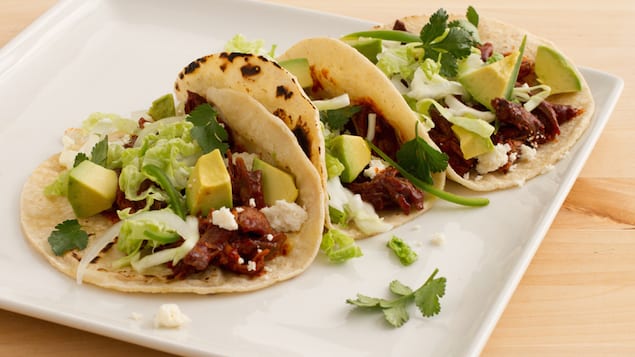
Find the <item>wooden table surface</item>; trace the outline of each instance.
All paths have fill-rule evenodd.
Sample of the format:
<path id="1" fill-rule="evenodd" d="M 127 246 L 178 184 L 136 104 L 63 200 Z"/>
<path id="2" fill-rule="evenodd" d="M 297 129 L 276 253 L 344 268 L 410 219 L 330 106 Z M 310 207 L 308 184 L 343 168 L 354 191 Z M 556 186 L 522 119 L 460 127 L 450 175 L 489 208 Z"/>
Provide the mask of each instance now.
<path id="1" fill-rule="evenodd" d="M 431 13 L 441 6 L 449 11 L 463 12 L 468 5 L 475 6 L 482 17 L 494 17 L 517 25 L 553 41 L 579 65 L 611 73 L 625 80 L 625 88 L 615 110 L 589 159 L 524 276 L 483 351 L 483 356 L 530 356 L 635 355 L 635 144 L 635 87 L 635 40 L 630 30 L 635 22 L 635 2 L 631 0 L 584 0 L 561 2 L 550 0 L 517 1 L 479 0 L 468 1 L 450 0 L 431 2 L 408 0 L 278 0 L 270 1 L 366 19 L 384 23 L 408 14 Z M 96 356 L 145 355 L 164 355 L 156 351 L 6 311 L 0 309 L 0 356 L 36 355 L 41 356 L 86 355 Z M 53 5 L 55 0 L 0 0 L 0 46 L 4 45 Z"/>

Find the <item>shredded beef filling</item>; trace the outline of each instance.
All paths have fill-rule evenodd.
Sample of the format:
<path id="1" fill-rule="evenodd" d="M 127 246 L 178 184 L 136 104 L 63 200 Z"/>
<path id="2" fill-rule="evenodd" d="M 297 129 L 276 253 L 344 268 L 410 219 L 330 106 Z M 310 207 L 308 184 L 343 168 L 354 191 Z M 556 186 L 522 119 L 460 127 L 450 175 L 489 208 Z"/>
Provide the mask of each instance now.
<path id="1" fill-rule="evenodd" d="M 424 208 L 424 197 L 423 192 L 406 179 L 399 176 L 398 170 L 393 167 L 389 167 L 379 173 L 369 181 L 356 181 L 345 186 L 353 192 L 360 194 L 362 200 L 371 204 L 377 210 L 391 209 L 395 208 L 400 210 L 407 215 L 413 210 L 420 210 Z"/>
<path id="2" fill-rule="evenodd" d="M 233 210 L 238 224 L 238 229 L 233 231 L 226 230 L 212 224 L 211 214 L 207 217 L 199 217 L 199 230 L 201 237 L 195 246 L 179 263 L 172 267 L 175 278 L 180 279 L 184 278 L 191 274 L 205 270 L 210 266 L 216 266 L 228 271 L 249 276 L 258 276 L 265 272 L 265 261 L 270 260 L 277 256 L 286 255 L 288 250 L 287 238 L 285 234 L 273 230 L 263 213 L 254 207 L 243 206 Z"/>
<path id="3" fill-rule="evenodd" d="M 498 123 L 498 128 L 491 138 L 494 144 L 509 144 L 511 148 L 510 155 L 518 152 L 521 145 L 527 145 L 535 148 L 542 144 L 555 140 L 560 133 L 560 125 L 573 119 L 584 111 L 570 105 L 556 104 L 543 100 L 540 105 L 530 112 L 525 109 L 522 104 L 509 101 L 504 98 L 494 98 L 491 103 Z M 460 148 L 460 142 L 451 129 L 452 124 L 445 120 L 435 108 L 431 108 L 429 114 L 435 125 L 429 132 L 430 137 L 449 158 L 449 164 L 459 176 L 463 176 L 475 168 L 477 163 L 475 158 L 465 159 Z M 535 84 L 534 62 L 523 57 L 519 72 L 517 86 L 524 83 Z M 493 46 L 489 43 L 484 43 L 479 47 L 481 51 L 481 57 L 484 61 L 493 54 Z M 506 173 L 513 163 L 511 159 L 507 164 L 499 168 L 500 172 Z M 484 110 L 480 104 L 474 104 L 475 109 Z"/>

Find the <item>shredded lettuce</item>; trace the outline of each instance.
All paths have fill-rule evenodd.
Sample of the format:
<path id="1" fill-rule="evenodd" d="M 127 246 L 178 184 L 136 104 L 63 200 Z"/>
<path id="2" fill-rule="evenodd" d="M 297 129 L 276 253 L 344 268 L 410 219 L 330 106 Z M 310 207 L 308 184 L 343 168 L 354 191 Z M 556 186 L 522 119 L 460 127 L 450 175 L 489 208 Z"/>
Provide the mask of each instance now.
<path id="1" fill-rule="evenodd" d="M 440 99 L 450 95 L 464 95 L 466 92 L 462 85 L 458 82 L 447 79 L 440 74 L 441 65 L 430 59 L 426 59 L 420 67 L 415 70 L 413 79 L 410 84 L 410 90 L 407 94 L 408 96 L 419 100 L 426 99 Z"/>
<path id="2" fill-rule="evenodd" d="M 236 34 L 231 40 L 226 43 L 224 47 L 225 51 L 230 52 L 251 53 L 249 54 L 261 55 L 270 58 L 270 59 L 275 58 L 276 45 L 272 45 L 269 50 L 266 49 L 264 40 L 260 39 L 251 41 L 246 39 L 244 35 L 240 34 Z"/>
<path id="3" fill-rule="evenodd" d="M 379 54 L 377 55 L 378 61 L 376 65 L 384 74 L 390 78 L 397 76 L 408 81 L 411 79 L 419 65 L 419 60 L 423 55 L 423 50 L 420 42 L 414 42 L 403 45 L 391 46 L 385 46 L 384 50 Z"/>
<path id="4" fill-rule="evenodd" d="M 524 103 L 523 105 L 526 110 L 530 112 L 540 105 L 551 93 L 551 87 L 547 85 L 537 85 L 531 87 L 525 84 L 519 87 L 515 87 L 512 92 L 512 96 L 514 99 Z"/>
<path id="5" fill-rule="evenodd" d="M 346 234 L 336 229 L 331 229 L 323 235 L 320 247 L 321 251 L 325 254 L 330 262 L 337 263 L 341 263 L 350 259 L 362 256 L 363 254 L 360 247 L 356 245 L 355 240 Z"/>

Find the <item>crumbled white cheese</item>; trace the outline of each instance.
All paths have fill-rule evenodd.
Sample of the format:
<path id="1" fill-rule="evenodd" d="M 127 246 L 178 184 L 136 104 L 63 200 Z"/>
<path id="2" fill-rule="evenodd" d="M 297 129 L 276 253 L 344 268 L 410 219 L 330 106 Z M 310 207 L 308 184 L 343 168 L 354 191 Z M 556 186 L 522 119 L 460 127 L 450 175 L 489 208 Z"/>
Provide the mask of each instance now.
<path id="1" fill-rule="evenodd" d="M 386 169 L 389 165 L 385 162 L 382 160 L 378 158 L 372 158 L 369 163 L 369 167 L 364 170 L 363 173 L 364 176 L 369 178 L 372 179 L 379 173 Z"/>
<path id="2" fill-rule="evenodd" d="M 237 213 L 240 213 L 244 211 L 244 208 L 242 207 L 236 207 L 235 209 Z"/>
<path id="3" fill-rule="evenodd" d="M 536 149 L 524 144 L 520 146 L 520 159 L 524 161 L 531 161 L 535 158 L 536 154 Z"/>
<path id="4" fill-rule="evenodd" d="M 221 208 L 212 212 L 212 223 L 224 229 L 232 231 L 238 229 L 238 225 L 234 216 L 229 208 L 225 207 L 221 207 Z"/>
<path id="5" fill-rule="evenodd" d="M 272 234 L 268 234 L 267 233 L 266 238 L 268 241 L 272 241 L 273 240 L 273 236 Z"/>
<path id="6" fill-rule="evenodd" d="M 157 328 L 179 328 L 185 323 L 190 321 L 190 318 L 181 312 L 180 308 L 175 304 L 164 304 L 160 306 L 158 311 L 154 319 L 154 326 Z"/>
<path id="7" fill-rule="evenodd" d="M 248 260 L 247 266 L 247 270 L 250 271 L 255 271 L 256 269 L 256 264 L 255 262 L 250 260 L 249 262 Z"/>
<path id="8" fill-rule="evenodd" d="M 511 150 L 510 144 L 497 144 L 492 151 L 481 155 L 477 156 L 478 161 L 476 169 L 479 174 L 485 174 L 496 170 L 507 163 L 509 158 L 507 153 Z"/>
<path id="9" fill-rule="evenodd" d="M 436 246 L 440 246 L 444 243 L 445 239 L 445 235 L 442 233 L 441 233 L 438 232 L 433 234 L 431 239 L 431 243 Z"/>
<path id="10" fill-rule="evenodd" d="M 249 206 L 252 207 L 256 207 L 256 203 L 255 198 L 250 198 L 248 202 Z"/>
<path id="11" fill-rule="evenodd" d="M 261 211 L 267 218 L 272 228 L 277 231 L 282 232 L 294 232 L 299 231 L 302 225 L 308 217 L 308 215 L 305 209 L 295 203 L 291 203 L 283 200 L 277 200 L 273 206 L 262 208 Z"/>
<path id="12" fill-rule="evenodd" d="M 132 312 L 130 318 L 133 320 L 138 321 L 142 320 L 143 316 L 142 314 L 136 312 Z"/>

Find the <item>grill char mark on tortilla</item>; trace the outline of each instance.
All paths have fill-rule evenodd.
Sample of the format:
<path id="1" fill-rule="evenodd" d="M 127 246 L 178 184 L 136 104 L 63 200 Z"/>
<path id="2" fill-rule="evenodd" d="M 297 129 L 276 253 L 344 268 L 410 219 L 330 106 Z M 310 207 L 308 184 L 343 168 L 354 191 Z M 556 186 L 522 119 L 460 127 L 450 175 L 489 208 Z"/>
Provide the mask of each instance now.
<path id="1" fill-rule="evenodd" d="M 293 96 L 294 92 L 290 90 L 286 86 L 280 85 L 276 87 L 276 97 L 281 97 L 281 96 L 287 99 L 291 98 Z"/>

